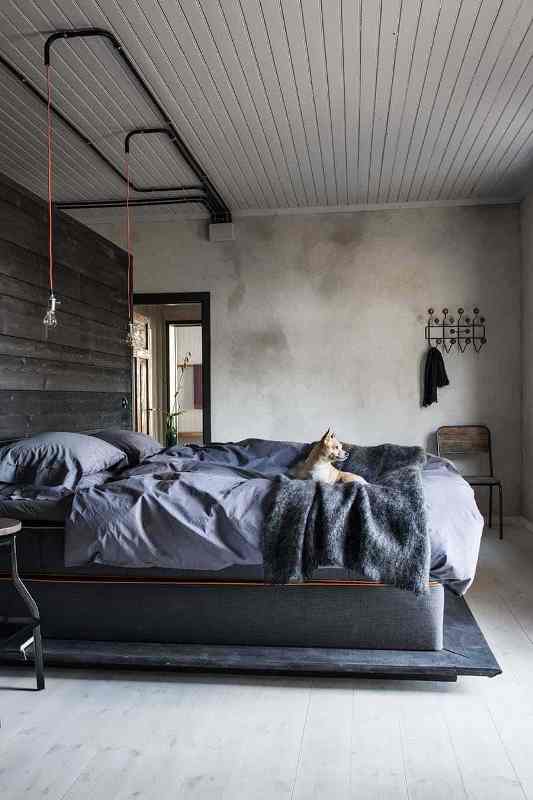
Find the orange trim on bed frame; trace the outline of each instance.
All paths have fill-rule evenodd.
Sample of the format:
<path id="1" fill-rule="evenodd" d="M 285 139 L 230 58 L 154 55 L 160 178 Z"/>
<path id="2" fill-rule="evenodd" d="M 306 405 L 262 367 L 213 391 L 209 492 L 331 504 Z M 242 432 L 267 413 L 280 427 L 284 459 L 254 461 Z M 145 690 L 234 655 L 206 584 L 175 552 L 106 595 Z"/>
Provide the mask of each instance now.
<path id="1" fill-rule="evenodd" d="M 52 583 L 144 583 L 165 584 L 187 586 L 209 586 L 273 588 L 281 587 L 266 581 L 240 580 L 206 580 L 174 579 L 154 576 L 150 578 L 146 578 L 138 576 L 109 576 L 103 577 L 89 576 L 48 575 L 34 574 L 22 574 L 24 580 L 37 582 Z M 301 588 L 305 587 L 316 588 L 395 588 L 393 585 L 366 580 L 318 580 L 284 583 L 282 588 Z M 440 582 L 431 580 L 427 586 L 431 589 L 441 586 Z M 0 581 L 10 581 L 10 576 L 0 576 Z"/>

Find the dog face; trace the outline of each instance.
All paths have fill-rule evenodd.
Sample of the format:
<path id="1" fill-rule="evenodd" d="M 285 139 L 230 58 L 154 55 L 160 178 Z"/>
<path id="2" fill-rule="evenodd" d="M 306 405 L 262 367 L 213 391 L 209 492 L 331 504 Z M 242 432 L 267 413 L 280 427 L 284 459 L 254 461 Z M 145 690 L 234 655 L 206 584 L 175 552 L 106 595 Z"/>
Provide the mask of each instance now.
<path id="1" fill-rule="evenodd" d="M 321 448 L 321 454 L 331 462 L 340 461 L 345 460 L 348 456 L 342 445 L 336 437 L 335 433 L 331 431 L 329 427 L 323 436 L 320 442 Z"/>

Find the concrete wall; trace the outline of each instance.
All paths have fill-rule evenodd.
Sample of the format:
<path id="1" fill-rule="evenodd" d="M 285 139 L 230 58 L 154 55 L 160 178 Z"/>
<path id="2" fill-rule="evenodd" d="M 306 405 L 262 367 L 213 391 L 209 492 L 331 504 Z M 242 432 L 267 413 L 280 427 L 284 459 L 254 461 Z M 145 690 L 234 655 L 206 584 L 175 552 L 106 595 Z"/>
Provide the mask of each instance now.
<path id="1" fill-rule="evenodd" d="M 213 436 L 221 441 L 250 436 L 312 440 L 331 424 L 343 440 L 367 444 L 389 441 L 432 445 L 432 434 L 440 424 L 485 422 L 494 432 L 496 466 L 504 479 L 508 513 L 518 513 L 520 492 L 520 246 L 518 206 L 489 206 L 375 211 L 341 214 L 238 218 L 236 242 L 212 244 L 207 239 L 205 222 L 142 223 L 135 226 L 135 288 L 140 291 L 210 291 L 212 295 Z M 488 343 L 481 353 L 450 354 L 445 360 L 451 385 L 439 392 L 439 404 L 421 409 L 421 374 L 425 352 L 424 325 L 428 306 L 471 309 L 476 303 L 488 319 Z M 123 237 L 122 225 L 97 225 L 99 232 L 119 242 Z"/>
<path id="2" fill-rule="evenodd" d="M 533 316 L 533 193 L 523 201 L 521 208 L 522 260 L 522 410 L 522 493 L 521 501 L 522 513 L 528 520 L 533 521 L 533 330 L 531 326 L 531 320 Z"/>

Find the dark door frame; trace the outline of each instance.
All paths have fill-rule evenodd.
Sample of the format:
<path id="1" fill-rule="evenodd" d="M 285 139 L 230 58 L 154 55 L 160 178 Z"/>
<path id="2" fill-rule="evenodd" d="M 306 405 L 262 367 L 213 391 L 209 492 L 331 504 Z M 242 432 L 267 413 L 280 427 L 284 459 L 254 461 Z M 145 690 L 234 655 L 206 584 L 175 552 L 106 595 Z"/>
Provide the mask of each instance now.
<path id="1" fill-rule="evenodd" d="M 205 444 L 209 444 L 211 440 L 211 336 L 210 313 L 210 292 L 164 292 L 160 293 L 134 293 L 133 300 L 134 305 L 159 305 L 200 303 L 201 309 L 202 339 L 202 370 L 203 392 L 203 438 Z"/>

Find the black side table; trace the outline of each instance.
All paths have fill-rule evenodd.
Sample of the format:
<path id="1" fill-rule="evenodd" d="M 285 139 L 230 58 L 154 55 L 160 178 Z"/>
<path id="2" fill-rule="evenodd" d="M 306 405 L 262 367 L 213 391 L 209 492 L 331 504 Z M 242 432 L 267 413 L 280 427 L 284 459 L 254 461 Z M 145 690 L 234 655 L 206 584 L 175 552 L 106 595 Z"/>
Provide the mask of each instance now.
<path id="1" fill-rule="evenodd" d="M 41 690 L 45 688 L 42 642 L 40 626 L 40 618 L 37 604 L 20 577 L 18 571 L 16 547 L 16 534 L 20 532 L 22 525 L 20 521 L 0 517 L 0 547 L 5 546 L 10 548 L 11 562 L 11 577 L 14 587 L 30 613 L 30 617 L 14 617 L 0 616 L 0 621 L 8 626 L 13 625 L 19 626 L 16 631 L 4 639 L 0 639 L 0 649 L 5 649 L 17 639 L 22 639 L 24 650 L 33 640 L 34 648 L 34 662 L 37 690 Z"/>

